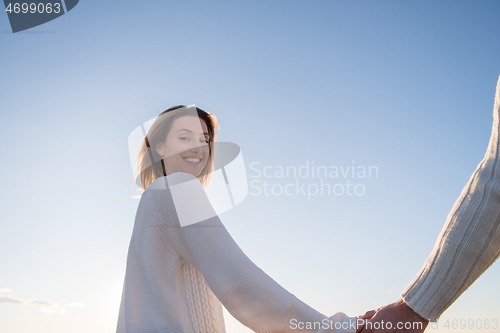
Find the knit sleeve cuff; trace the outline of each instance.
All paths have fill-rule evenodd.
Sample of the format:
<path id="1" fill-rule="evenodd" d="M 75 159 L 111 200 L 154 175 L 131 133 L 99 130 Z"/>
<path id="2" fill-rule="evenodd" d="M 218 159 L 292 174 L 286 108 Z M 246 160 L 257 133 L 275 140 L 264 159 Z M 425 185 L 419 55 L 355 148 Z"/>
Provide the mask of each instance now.
<path id="1" fill-rule="evenodd" d="M 426 288 L 421 285 L 418 280 L 414 280 L 413 282 L 408 285 L 401 295 L 402 300 L 409 306 L 412 310 L 423 318 L 431 322 L 436 322 L 444 310 L 440 311 L 437 309 L 431 309 L 430 304 L 430 297 L 426 293 Z"/>

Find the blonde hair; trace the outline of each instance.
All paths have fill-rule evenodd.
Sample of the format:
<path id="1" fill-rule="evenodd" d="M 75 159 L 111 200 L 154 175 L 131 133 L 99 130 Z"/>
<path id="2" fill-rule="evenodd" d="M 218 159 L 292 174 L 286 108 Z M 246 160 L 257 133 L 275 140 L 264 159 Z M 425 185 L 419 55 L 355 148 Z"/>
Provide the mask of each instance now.
<path id="1" fill-rule="evenodd" d="M 211 144 L 215 142 L 215 135 L 220 129 L 216 116 L 209 113 L 195 106 L 196 112 L 191 108 L 187 108 L 183 105 L 179 105 L 170 108 L 159 114 L 145 137 L 142 141 L 136 158 L 138 165 L 135 176 L 140 178 L 140 184 L 142 188 L 141 193 L 154 181 L 159 177 L 166 176 L 162 158 L 158 153 L 155 148 L 158 143 L 163 142 L 170 131 L 175 120 L 184 116 L 197 116 L 206 123 L 209 135 L 209 154 L 207 162 L 205 166 L 198 177 L 203 187 L 207 187 L 213 167 L 213 162 L 215 154 L 215 145 Z"/>

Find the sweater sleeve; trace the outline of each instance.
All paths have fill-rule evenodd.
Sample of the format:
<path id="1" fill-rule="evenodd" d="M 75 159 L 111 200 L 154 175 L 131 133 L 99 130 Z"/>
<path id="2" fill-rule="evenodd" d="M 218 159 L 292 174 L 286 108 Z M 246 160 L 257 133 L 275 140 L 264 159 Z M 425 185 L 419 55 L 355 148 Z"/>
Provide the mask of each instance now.
<path id="1" fill-rule="evenodd" d="M 493 117 L 492 132 L 485 157 L 478 166 L 459 196 L 452 209 L 430 255 L 419 273 L 403 292 L 401 296 L 408 306 L 425 319 L 435 322 L 449 306 L 500 256 L 500 171 L 499 150 L 500 78 L 497 85 Z"/>
<path id="2" fill-rule="evenodd" d="M 151 211 L 155 222 L 159 228 L 160 232 L 171 248 L 189 263 L 201 272 L 210 288 L 225 307 L 233 316 L 243 324 L 256 332 L 315 332 L 319 329 L 301 330 L 291 329 L 294 322 L 320 322 L 328 317 L 320 313 L 303 302 L 282 287 L 252 262 L 244 253 L 235 242 L 216 214 L 202 221 L 188 225 L 179 222 L 180 210 L 200 216 L 199 211 L 211 206 L 207 197 L 200 183 L 192 176 L 194 180 L 189 187 L 189 192 L 181 204 L 178 200 L 174 203 L 169 185 L 165 184 L 163 189 L 148 189 L 143 195 L 151 195 Z M 167 184 L 167 178 L 176 177 L 186 177 L 186 173 L 176 173 L 163 178 Z M 179 208 L 179 203 L 184 207 Z"/>

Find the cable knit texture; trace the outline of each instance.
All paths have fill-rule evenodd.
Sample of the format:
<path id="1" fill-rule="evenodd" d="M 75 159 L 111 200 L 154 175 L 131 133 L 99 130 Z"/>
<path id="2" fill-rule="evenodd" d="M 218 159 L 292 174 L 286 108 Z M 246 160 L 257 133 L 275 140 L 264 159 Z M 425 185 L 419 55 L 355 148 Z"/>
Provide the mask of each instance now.
<path id="1" fill-rule="evenodd" d="M 318 328 L 311 330 L 291 329 L 291 319 L 301 322 L 320 322 L 328 317 L 310 307 L 282 287 L 255 265 L 240 249 L 217 216 L 181 228 L 167 181 L 183 173 L 177 173 L 162 177 L 153 182 L 142 195 L 138 208 L 128 254 L 124 285 L 116 333 L 163 333 L 167 332 L 192 333 L 225 333 L 221 303 L 242 324 L 259 333 L 302 332 L 316 332 Z M 198 181 L 199 185 L 188 202 L 182 203 L 194 211 L 207 204 L 196 200 L 209 200 Z"/>
<path id="2" fill-rule="evenodd" d="M 194 330 L 198 332 L 214 333 L 218 332 L 222 333 L 225 332 L 222 309 L 221 304 L 207 285 L 203 277 L 199 271 L 187 262 L 184 262 L 181 267 L 186 291 L 189 302 L 190 317 Z"/>
<path id="3" fill-rule="evenodd" d="M 493 114 L 493 123 L 491 136 L 485 157 L 478 166 L 455 203 L 437 240 L 434 248 L 420 272 L 401 294 L 403 300 L 419 315 L 431 321 L 436 321 L 449 306 L 500 256 L 500 168 L 499 153 L 500 109 L 500 77 L 497 86 Z"/>

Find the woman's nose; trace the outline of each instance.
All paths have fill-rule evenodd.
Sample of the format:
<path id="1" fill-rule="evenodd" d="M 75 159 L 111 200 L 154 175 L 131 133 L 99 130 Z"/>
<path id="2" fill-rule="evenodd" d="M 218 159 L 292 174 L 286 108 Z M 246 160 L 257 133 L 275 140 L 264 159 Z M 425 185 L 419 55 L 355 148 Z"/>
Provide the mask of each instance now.
<path id="1" fill-rule="evenodd" d="M 195 142 L 194 146 L 193 146 L 189 149 L 193 152 L 197 152 L 201 151 L 201 145 L 196 143 Z"/>

